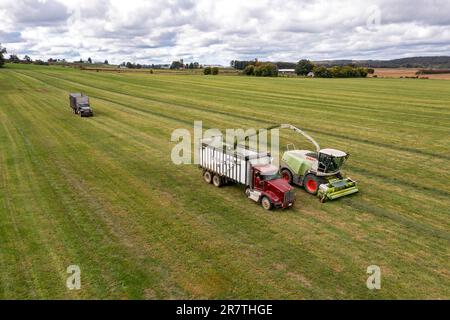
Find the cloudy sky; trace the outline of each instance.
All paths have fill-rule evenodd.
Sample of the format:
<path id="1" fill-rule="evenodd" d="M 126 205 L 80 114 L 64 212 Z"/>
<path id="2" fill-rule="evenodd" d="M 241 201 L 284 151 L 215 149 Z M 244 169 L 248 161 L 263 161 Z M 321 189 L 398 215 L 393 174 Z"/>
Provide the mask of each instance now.
<path id="1" fill-rule="evenodd" d="M 422 55 L 450 55 L 450 0 L 444 0 L 292 0 L 121 0 L 0 0 L 0 43 L 7 48 L 9 53 L 15 53 L 21 56 L 27 54 L 34 58 L 53 58 L 107 60 L 111 63 L 126 61 L 146 63 L 167 63 L 179 58 L 202 63 L 228 65 L 231 59 L 254 59 L 277 61 L 296 61 L 300 58 L 318 59 L 386 59 Z"/>

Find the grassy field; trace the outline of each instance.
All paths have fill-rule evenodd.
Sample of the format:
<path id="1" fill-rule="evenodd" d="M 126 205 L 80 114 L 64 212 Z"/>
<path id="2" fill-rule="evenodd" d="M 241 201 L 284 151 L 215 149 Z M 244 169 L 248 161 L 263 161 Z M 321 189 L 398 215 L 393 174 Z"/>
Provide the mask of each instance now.
<path id="1" fill-rule="evenodd" d="M 127 299 L 186 298 L 230 298 L 343 299 L 450 298 L 449 246 L 450 242 L 450 82 L 441 80 L 256 78 L 252 77 L 88 72 L 58 67 L 7 65 L 0 74 L 0 298 Z M 296 206 L 291 210 L 268 212 L 244 196 L 241 187 L 229 186 L 218 189 L 204 183 L 196 166 L 174 166 L 170 160 L 172 131 L 177 128 L 192 128 L 194 120 L 203 120 L 204 127 L 231 128 L 264 127 L 268 125 L 287 122 L 303 128 L 317 139 L 322 147 L 332 147 L 348 151 L 352 155 L 343 172 L 360 182 L 361 193 L 324 204 L 298 188 Z M 96 117 L 81 119 L 73 115 L 68 107 L 68 92 L 83 91 L 90 96 Z M 66 289 L 66 268 L 73 264 L 81 266 L 81 290 Z M 374 264 L 380 266 L 382 274 L 382 290 L 368 290 L 366 268 Z M 298 147 L 303 145 L 291 136 Z"/>

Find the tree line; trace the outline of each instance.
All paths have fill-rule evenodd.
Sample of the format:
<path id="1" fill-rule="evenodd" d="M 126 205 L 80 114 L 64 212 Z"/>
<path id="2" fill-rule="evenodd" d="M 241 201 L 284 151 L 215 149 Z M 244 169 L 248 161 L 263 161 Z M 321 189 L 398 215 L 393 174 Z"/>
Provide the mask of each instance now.
<path id="1" fill-rule="evenodd" d="M 365 77 L 369 74 L 373 74 L 375 69 L 361 67 L 351 64 L 339 66 L 340 65 L 331 66 L 321 65 L 317 65 L 306 59 L 299 60 L 296 64 L 292 63 L 282 62 L 270 63 L 272 62 L 260 62 L 256 59 L 254 60 L 232 60 L 230 64 L 234 69 L 242 70 L 242 74 L 252 76 L 269 76 L 274 77 L 278 76 L 278 68 L 294 69 L 296 74 L 299 76 L 310 76 L 326 78 L 337 78 L 360 77 Z"/>
<path id="2" fill-rule="evenodd" d="M 338 78 L 361 77 L 367 77 L 368 74 L 373 74 L 375 69 L 369 68 L 365 68 L 356 66 L 352 64 L 341 66 L 335 66 L 329 67 L 322 65 L 317 65 L 306 59 L 301 59 L 297 64 L 295 68 L 295 72 L 297 75 L 304 76 L 313 75 L 314 77 L 331 78 Z"/>

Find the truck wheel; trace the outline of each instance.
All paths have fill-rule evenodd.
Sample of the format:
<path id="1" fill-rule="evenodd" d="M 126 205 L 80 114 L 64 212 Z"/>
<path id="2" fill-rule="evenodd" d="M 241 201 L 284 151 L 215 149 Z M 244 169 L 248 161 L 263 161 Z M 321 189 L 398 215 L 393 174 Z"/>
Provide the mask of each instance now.
<path id="1" fill-rule="evenodd" d="M 213 185 L 217 187 L 221 187 L 223 183 L 222 179 L 219 175 L 215 174 L 212 179 L 212 181 Z"/>
<path id="2" fill-rule="evenodd" d="M 293 180 L 293 176 L 289 169 L 283 168 L 285 169 L 282 169 L 280 173 L 282 178 L 288 182 L 290 184 L 292 184 Z"/>
<path id="3" fill-rule="evenodd" d="M 309 174 L 304 178 L 303 185 L 304 187 L 307 192 L 314 195 L 317 194 L 319 187 L 319 186 L 321 183 L 319 180 L 319 178 L 313 174 Z"/>
<path id="4" fill-rule="evenodd" d="M 263 208 L 267 210 L 271 210 L 273 207 L 273 205 L 268 197 L 264 196 L 263 196 L 261 200 L 261 204 Z"/>
<path id="5" fill-rule="evenodd" d="M 207 183 L 211 183 L 212 181 L 212 176 L 210 172 L 208 171 L 204 171 L 203 176 L 205 182 Z"/>

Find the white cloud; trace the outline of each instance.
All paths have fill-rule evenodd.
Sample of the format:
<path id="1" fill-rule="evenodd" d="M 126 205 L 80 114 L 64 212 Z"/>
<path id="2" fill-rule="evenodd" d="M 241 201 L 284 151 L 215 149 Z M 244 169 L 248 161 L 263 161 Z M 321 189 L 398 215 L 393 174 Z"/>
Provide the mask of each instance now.
<path id="1" fill-rule="evenodd" d="M 33 59 L 53 57 L 75 59 L 91 57 L 95 60 L 107 59 L 116 63 L 131 60 L 147 63 L 169 62 L 174 59 L 196 60 L 205 63 L 219 63 L 226 64 L 233 59 L 250 59 L 295 61 L 303 57 L 314 59 L 345 58 L 392 58 L 416 55 L 446 55 L 450 46 L 450 5 L 449 1 L 429 0 L 398 1 L 378 0 L 357 1 L 343 0 L 307 0 L 303 1 L 283 0 L 256 0 L 252 1 L 232 0 L 151 0 L 129 0 L 125 1 L 113 0 L 0 0 L 0 41 L 12 52 L 31 55 Z M 381 24 L 372 29 L 367 27 L 368 9 L 374 6 L 380 9 Z"/>

